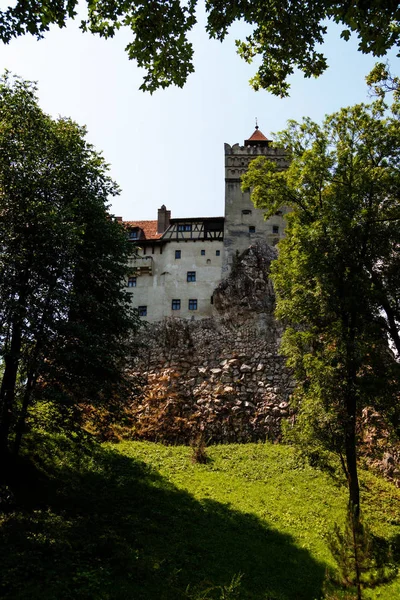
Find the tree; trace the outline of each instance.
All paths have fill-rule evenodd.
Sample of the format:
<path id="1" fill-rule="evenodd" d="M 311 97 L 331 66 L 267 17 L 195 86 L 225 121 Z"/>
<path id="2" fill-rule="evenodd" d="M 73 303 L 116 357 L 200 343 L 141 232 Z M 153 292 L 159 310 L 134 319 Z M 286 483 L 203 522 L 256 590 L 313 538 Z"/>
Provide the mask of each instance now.
<path id="1" fill-rule="evenodd" d="M 290 122 L 288 129 L 278 136 L 278 143 L 286 148 L 290 164 L 286 171 L 278 171 L 275 164 L 261 157 L 251 162 L 248 172 L 243 178 L 243 189 L 251 189 L 254 204 L 272 216 L 283 204 L 291 207 L 285 239 L 280 242 L 278 259 L 273 263 L 272 276 L 277 296 L 276 314 L 286 326 L 282 347 L 294 372 L 296 383 L 295 401 L 298 409 L 297 423 L 302 437 L 314 450 L 328 449 L 338 451 L 347 480 L 351 513 L 359 520 L 360 492 L 357 467 L 357 418 L 365 405 L 372 405 L 394 421 L 398 420 L 400 295 L 399 261 L 400 219 L 400 135 L 399 104 L 393 104 L 391 112 L 380 99 L 368 106 L 360 105 L 344 109 L 326 118 L 321 127 L 307 118 L 302 123 Z"/>
<path id="2" fill-rule="evenodd" d="M 385 98 L 386 94 L 391 93 L 397 102 L 400 98 L 400 77 L 392 75 L 388 64 L 381 63 L 377 63 L 366 78 L 367 83 L 372 91 L 372 95 L 375 95 L 383 99 Z"/>
<path id="3" fill-rule="evenodd" d="M 108 196 L 119 193 L 115 183 L 109 178 L 104 160 L 85 140 L 85 129 L 66 119 L 53 120 L 39 108 L 34 84 L 11 78 L 8 73 L 0 82 L 0 354 L 3 367 L 0 392 L 0 460 L 4 461 L 8 455 L 12 436 L 16 433 L 15 445 L 18 450 L 28 409 L 38 392 L 48 398 L 74 404 L 108 399 L 111 384 L 120 383 L 127 335 L 137 327 L 137 318 L 129 307 L 129 298 L 122 286 L 126 270 L 129 245 L 123 230 L 107 213 Z"/>
<path id="4" fill-rule="evenodd" d="M 359 37 L 359 51 L 377 56 L 384 56 L 390 48 L 398 46 L 400 38 L 400 9 L 396 0 L 375 0 L 340 2 L 313 0 L 307 3 L 275 0 L 241 0 L 235 3 L 218 0 L 206 0 L 206 9 L 208 16 L 206 29 L 210 37 L 223 41 L 232 23 L 242 20 L 254 27 L 252 33 L 244 40 L 236 42 L 239 54 L 249 63 L 256 57 L 261 57 L 261 64 L 251 83 L 255 89 L 264 88 L 279 96 L 288 96 L 289 85 L 286 80 L 296 67 L 308 77 L 321 75 L 327 68 L 326 59 L 317 46 L 322 43 L 330 20 L 343 26 L 341 37 L 347 41 L 353 32 Z M 193 46 L 188 40 L 188 34 L 195 24 L 197 0 L 188 0 L 186 4 L 178 0 L 129 1 L 87 0 L 88 16 L 81 24 L 81 28 L 106 38 L 113 37 L 121 27 L 130 27 L 134 37 L 126 49 L 130 59 L 134 59 L 147 71 L 141 89 L 151 91 L 174 84 L 182 87 L 193 70 Z M 14 5 L 0 12 L 0 39 L 7 44 L 13 37 L 30 33 L 40 39 L 53 23 L 64 28 L 67 19 L 76 17 L 77 0 L 58 2 L 43 0 L 39 3 L 17 0 Z"/>

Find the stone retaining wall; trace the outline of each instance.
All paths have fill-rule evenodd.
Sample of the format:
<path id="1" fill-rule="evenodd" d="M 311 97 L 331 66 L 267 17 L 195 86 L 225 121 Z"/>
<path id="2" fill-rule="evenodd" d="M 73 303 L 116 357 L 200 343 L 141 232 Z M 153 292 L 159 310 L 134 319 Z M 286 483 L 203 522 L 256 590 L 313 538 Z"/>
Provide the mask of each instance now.
<path id="1" fill-rule="evenodd" d="M 257 244 L 246 251 L 238 261 L 229 278 L 218 287 L 214 294 L 215 316 L 201 321 L 190 321 L 172 318 L 145 327 L 138 341 L 141 346 L 140 357 L 134 366 L 135 373 L 143 377 L 145 384 L 143 394 L 135 408 L 136 436 L 172 442 L 190 442 L 201 432 L 208 442 L 239 442 L 269 439 L 279 440 L 281 419 L 289 417 L 288 400 L 293 388 L 293 381 L 278 350 L 281 331 L 273 316 L 274 298 L 272 286 L 268 278 L 270 263 L 275 256 L 275 250 L 265 244 Z"/>
<path id="2" fill-rule="evenodd" d="M 141 345 L 140 357 L 132 368 L 144 381 L 143 395 L 135 400 L 132 419 L 136 437 L 171 443 L 190 443 L 201 434 L 206 442 L 222 443 L 256 441 L 268 439 L 279 441 L 282 419 L 293 419 L 287 403 L 295 385 L 279 351 L 281 330 L 273 315 L 275 299 L 269 276 L 270 264 L 276 255 L 274 248 L 257 243 L 238 258 L 230 276 L 222 282 L 214 292 L 214 317 L 200 321 L 190 321 L 172 318 L 147 326 L 136 341 Z M 400 477 L 399 464 L 400 446 L 391 442 L 388 427 L 380 415 L 371 409 L 364 409 L 360 424 L 361 444 L 359 450 L 369 465 L 399 485 Z"/>

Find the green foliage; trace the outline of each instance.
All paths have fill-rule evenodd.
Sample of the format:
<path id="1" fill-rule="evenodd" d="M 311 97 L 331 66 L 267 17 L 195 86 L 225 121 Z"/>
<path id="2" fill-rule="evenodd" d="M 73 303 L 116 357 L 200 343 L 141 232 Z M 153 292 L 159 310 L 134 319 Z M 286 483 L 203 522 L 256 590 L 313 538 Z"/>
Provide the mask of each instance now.
<path id="1" fill-rule="evenodd" d="M 377 63 L 366 78 L 366 82 L 376 96 L 384 98 L 386 94 L 392 92 L 395 100 L 400 100 L 400 78 L 391 74 L 388 64 L 381 63 Z"/>
<path id="2" fill-rule="evenodd" d="M 53 120 L 39 108 L 35 85 L 6 74 L 0 81 L 0 235 L 2 242 L 0 262 L 0 356 L 3 368 L 0 395 L 0 453 L 5 457 L 12 435 L 16 431 L 15 449 L 19 447 L 28 410 L 34 400 L 38 398 L 65 406 L 65 415 L 78 420 L 82 402 L 100 403 L 124 393 L 119 388 L 127 353 L 127 335 L 137 327 L 137 318 L 129 307 L 129 297 L 122 285 L 129 252 L 129 244 L 121 227 L 107 213 L 108 196 L 118 194 L 118 188 L 108 175 L 105 161 L 85 140 L 86 130 L 68 119 Z"/>
<path id="3" fill-rule="evenodd" d="M 343 26 L 340 37 L 347 41 L 353 32 L 359 37 L 359 51 L 379 56 L 386 54 L 389 49 L 399 45 L 400 33 L 400 10 L 397 3 L 390 1 L 351 2 L 318 0 L 308 2 L 251 0 L 229 3 L 218 0 L 206 0 L 206 10 L 208 15 L 206 29 L 210 37 L 223 41 L 233 23 L 243 20 L 254 28 L 246 40 L 237 40 L 236 45 L 240 56 L 250 64 L 256 57 L 261 57 L 261 64 L 251 83 L 254 89 L 264 88 L 279 96 L 286 96 L 290 87 L 287 80 L 297 67 L 307 77 L 319 77 L 327 68 L 326 58 L 317 47 L 323 42 L 327 27 L 326 22 L 330 20 Z M 182 87 L 193 70 L 193 46 L 188 40 L 188 34 L 196 23 L 196 0 L 189 0 L 185 3 L 178 0 L 130 1 L 87 0 L 88 16 L 81 24 L 81 28 L 106 38 L 113 37 L 121 27 L 128 27 L 134 38 L 126 47 L 129 58 L 134 60 L 147 71 L 141 89 L 153 92 L 173 84 Z M 7 44 L 13 37 L 29 33 L 40 39 L 53 23 L 64 28 L 67 19 L 76 17 L 77 0 L 56 3 L 51 0 L 43 0 L 39 5 L 17 0 L 14 5 L 0 12 L 0 39 Z"/>
<path id="4" fill-rule="evenodd" d="M 348 589 L 355 598 L 361 599 L 363 590 L 374 588 L 395 578 L 397 574 L 397 568 L 390 547 L 385 541 L 372 535 L 368 527 L 360 520 L 355 519 L 352 513 L 348 511 L 345 525 L 342 531 L 336 523 L 332 534 L 329 539 L 329 547 L 338 567 L 336 578 L 331 577 L 327 584 L 327 590 L 335 584 L 344 589 Z"/>
<path id="5" fill-rule="evenodd" d="M 276 314 L 285 324 L 282 346 L 297 383 L 294 399 L 298 412 L 297 426 L 291 435 L 305 448 L 308 443 L 313 456 L 329 449 L 339 453 L 348 482 L 351 504 L 359 505 L 356 454 L 357 440 L 356 423 L 363 407 L 370 405 L 396 423 L 398 408 L 399 364 L 395 357 L 400 355 L 400 290 L 398 241 L 400 237 L 400 169 L 400 127 L 398 105 L 394 103 L 391 113 L 381 100 L 368 106 L 358 105 L 328 116 L 321 127 L 307 118 L 301 123 L 289 122 L 289 128 L 278 136 L 278 143 L 286 148 L 290 166 L 286 171 L 277 171 L 276 166 L 262 157 L 251 162 L 248 172 L 243 178 L 243 187 L 251 190 L 255 205 L 271 216 L 282 204 L 291 206 L 285 238 L 279 243 L 279 255 L 271 269 L 277 300 Z"/>
<path id="6" fill-rule="evenodd" d="M 218 600 L 237 597 L 241 600 L 320 600 L 326 569 L 334 577 L 336 566 L 328 547 L 328 535 L 335 523 L 345 521 L 344 494 L 325 474 L 298 462 L 292 448 L 273 444 L 223 445 L 207 448 L 211 461 L 205 465 L 190 463 L 191 448 L 140 442 L 127 442 L 98 446 L 88 439 L 72 440 L 62 435 L 32 434 L 27 437 L 24 453 L 30 460 L 16 462 L 11 487 L 14 498 L 12 510 L 0 516 L 0 557 L 2 568 L 0 595 L 5 600 L 49 600 L 58 599 L 143 600 Z M 374 536 L 388 543 L 398 540 L 400 524 L 400 490 L 369 473 L 361 473 L 366 497 L 365 515 Z M 400 595 L 399 578 L 366 593 L 366 597 L 390 600 Z"/>
<path id="7" fill-rule="evenodd" d="M 344 446 L 343 431 L 334 408 L 322 405 L 319 401 L 309 397 L 305 397 L 296 390 L 291 400 L 292 407 L 296 412 L 295 426 L 287 421 L 282 424 L 282 432 L 285 443 L 294 444 L 300 460 L 306 460 L 311 466 L 321 468 L 336 476 L 336 470 L 332 464 L 332 452 L 336 453 L 342 460 Z"/>
<path id="8" fill-rule="evenodd" d="M 214 586 L 202 591 L 190 591 L 190 585 L 187 589 L 187 596 L 188 600 L 233 600 L 240 599 L 241 589 L 241 582 L 243 574 L 234 574 L 231 581 L 228 585 Z"/>

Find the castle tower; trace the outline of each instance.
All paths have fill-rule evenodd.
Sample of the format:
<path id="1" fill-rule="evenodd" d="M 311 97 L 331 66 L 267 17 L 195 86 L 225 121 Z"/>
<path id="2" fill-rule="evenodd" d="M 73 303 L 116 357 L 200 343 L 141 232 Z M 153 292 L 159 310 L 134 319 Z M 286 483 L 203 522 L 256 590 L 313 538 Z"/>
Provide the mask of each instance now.
<path id="1" fill-rule="evenodd" d="M 269 219 L 265 221 L 263 211 L 255 208 L 251 201 L 249 192 L 241 192 L 241 176 L 247 171 L 250 161 L 260 156 L 265 156 L 274 161 L 283 169 L 287 166 L 284 150 L 272 147 L 272 141 L 265 137 L 257 125 L 254 133 L 244 142 L 244 146 L 225 144 L 225 217 L 224 240 L 224 261 L 222 271 L 223 277 L 227 276 L 231 269 L 236 252 L 241 253 L 251 245 L 260 240 L 265 241 L 271 245 L 275 245 L 283 235 L 285 223 L 283 217 L 284 209 Z"/>

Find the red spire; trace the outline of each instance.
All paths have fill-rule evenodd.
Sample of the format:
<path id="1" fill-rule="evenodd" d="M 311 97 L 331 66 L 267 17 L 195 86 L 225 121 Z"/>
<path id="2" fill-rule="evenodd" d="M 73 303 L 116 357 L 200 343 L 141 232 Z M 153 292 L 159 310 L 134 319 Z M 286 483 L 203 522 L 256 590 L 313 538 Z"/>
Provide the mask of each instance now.
<path id="1" fill-rule="evenodd" d="M 263 133 L 259 130 L 258 126 L 257 126 L 254 132 L 249 139 L 245 141 L 269 141 Z"/>
<path id="2" fill-rule="evenodd" d="M 245 146 L 267 146 L 269 145 L 271 140 L 268 140 L 264 134 L 260 131 L 256 120 L 256 127 L 254 133 L 246 140 L 245 141 Z"/>

